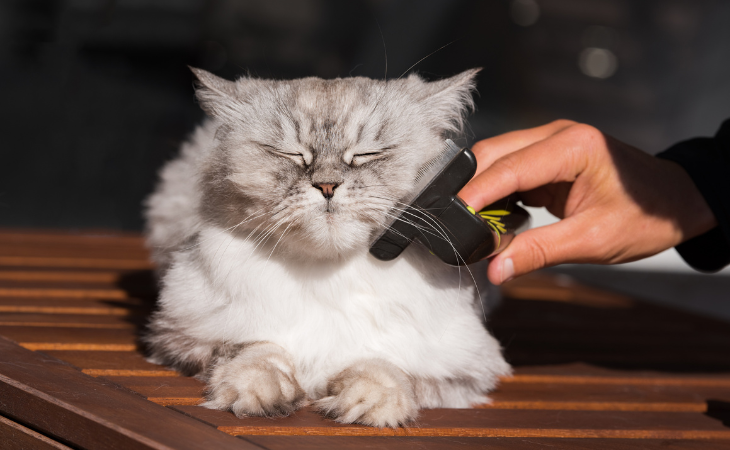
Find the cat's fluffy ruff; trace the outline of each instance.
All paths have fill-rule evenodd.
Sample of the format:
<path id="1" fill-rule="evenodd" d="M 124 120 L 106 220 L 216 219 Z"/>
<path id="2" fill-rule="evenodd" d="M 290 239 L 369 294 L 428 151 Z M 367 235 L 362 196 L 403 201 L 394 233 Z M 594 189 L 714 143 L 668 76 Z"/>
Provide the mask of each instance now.
<path id="1" fill-rule="evenodd" d="M 399 199 L 409 190 L 420 164 L 440 150 L 444 133 L 455 128 L 469 103 L 475 70 L 431 84 L 414 77 L 386 83 L 366 79 L 273 81 L 244 79 L 231 83 L 198 70 L 200 104 L 215 118 L 198 130 L 177 159 L 164 168 L 160 185 L 148 203 L 148 241 L 161 273 L 160 310 L 155 314 L 146 339 L 154 359 L 192 373 L 199 372 L 210 384 L 208 406 L 244 414 L 271 414 L 292 409 L 302 403 L 299 388 L 324 411 L 341 421 L 393 426 L 414 419 L 418 407 L 464 407 L 486 401 L 486 393 L 510 370 L 500 353 L 499 345 L 481 325 L 482 308 L 475 284 L 467 270 L 447 266 L 415 244 L 394 261 L 381 262 L 369 255 L 366 247 Z M 312 184 L 320 181 L 338 184 L 332 199 L 327 200 Z M 470 268 L 482 291 L 487 290 L 483 266 Z M 268 385 L 255 407 L 244 398 Z M 251 364 L 266 368 L 235 377 Z M 375 158 L 367 149 L 380 151 Z"/>

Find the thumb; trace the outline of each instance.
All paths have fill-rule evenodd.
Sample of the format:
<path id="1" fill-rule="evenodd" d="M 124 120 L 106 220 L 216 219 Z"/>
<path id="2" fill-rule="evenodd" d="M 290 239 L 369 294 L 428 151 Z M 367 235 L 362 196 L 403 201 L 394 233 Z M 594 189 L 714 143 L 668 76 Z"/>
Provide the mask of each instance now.
<path id="1" fill-rule="evenodd" d="M 506 249 L 492 260 L 488 268 L 488 276 L 491 282 L 498 285 L 517 277 L 539 269 L 567 262 L 577 262 L 590 252 L 592 228 L 585 217 L 571 217 L 550 225 L 528 230 L 515 237 Z"/>

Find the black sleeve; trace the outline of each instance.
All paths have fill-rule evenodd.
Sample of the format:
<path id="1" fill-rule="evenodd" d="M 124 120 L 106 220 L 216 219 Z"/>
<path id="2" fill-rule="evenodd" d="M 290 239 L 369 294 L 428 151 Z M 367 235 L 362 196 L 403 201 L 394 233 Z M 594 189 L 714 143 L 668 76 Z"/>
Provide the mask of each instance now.
<path id="1" fill-rule="evenodd" d="M 687 172 L 707 202 L 719 223 L 717 227 L 704 234 L 691 239 L 677 246 L 677 250 L 684 260 L 694 269 L 705 272 L 715 272 L 730 264 L 730 118 L 723 123 L 715 138 L 697 138 L 679 143 L 656 156 L 679 163 Z"/>

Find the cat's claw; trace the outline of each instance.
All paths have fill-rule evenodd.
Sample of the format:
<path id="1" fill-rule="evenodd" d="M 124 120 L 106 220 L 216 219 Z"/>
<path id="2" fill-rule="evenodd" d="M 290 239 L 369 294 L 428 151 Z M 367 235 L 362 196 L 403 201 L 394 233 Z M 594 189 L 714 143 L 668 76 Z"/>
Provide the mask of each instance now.
<path id="1" fill-rule="evenodd" d="M 245 350 L 234 358 L 214 368 L 209 382 L 208 401 L 200 405 L 209 409 L 230 410 L 238 417 L 253 416 L 287 416 L 306 403 L 306 395 L 294 376 L 294 370 L 286 357 L 278 352 L 269 352 L 262 348 Z M 261 345 L 274 345 L 272 344 L 257 344 Z"/>
<path id="2" fill-rule="evenodd" d="M 342 372 L 328 383 L 327 396 L 315 401 L 314 406 L 325 415 L 343 423 L 357 423 L 380 427 L 397 427 L 405 425 L 417 418 L 418 408 L 411 381 L 401 370 L 391 364 L 381 360 L 372 360 L 352 366 Z"/>

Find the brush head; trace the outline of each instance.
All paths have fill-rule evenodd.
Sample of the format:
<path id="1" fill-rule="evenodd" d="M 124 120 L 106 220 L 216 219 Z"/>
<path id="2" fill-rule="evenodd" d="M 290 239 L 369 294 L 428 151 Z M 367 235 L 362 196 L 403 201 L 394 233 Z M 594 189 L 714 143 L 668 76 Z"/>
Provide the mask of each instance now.
<path id="1" fill-rule="evenodd" d="M 415 178 L 414 188 L 409 196 L 403 200 L 403 203 L 410 204 L 429 186 L 431 182 L 439 176 L 439 175 L 457 155 L 461 149 L 451 140 L 447 139 L 441 152 L 437 155 L 425 163 L 418 171 Z"/>
<path id="2" fill-rule="evenodd" d="M 461 149 L 451 140 L 447 139 L 441 151 L 435 156 L 426 162 L 417 172 L 414 182 L 414 187 L 408 195 L 401 199 L 400 204 L 412 205 L 415 199 L 417 199 L 445 169 L 449 164 L 459 153 Z M 391 227 L 397 221 L 401 214 L 399 211 L 392 211 L 389 215 L 390 219 L 386 222 L 384 230 L 373 240 L 373 243 L 377 242 Z M 469 178 L 474 175 L 472 173 Z"/>

